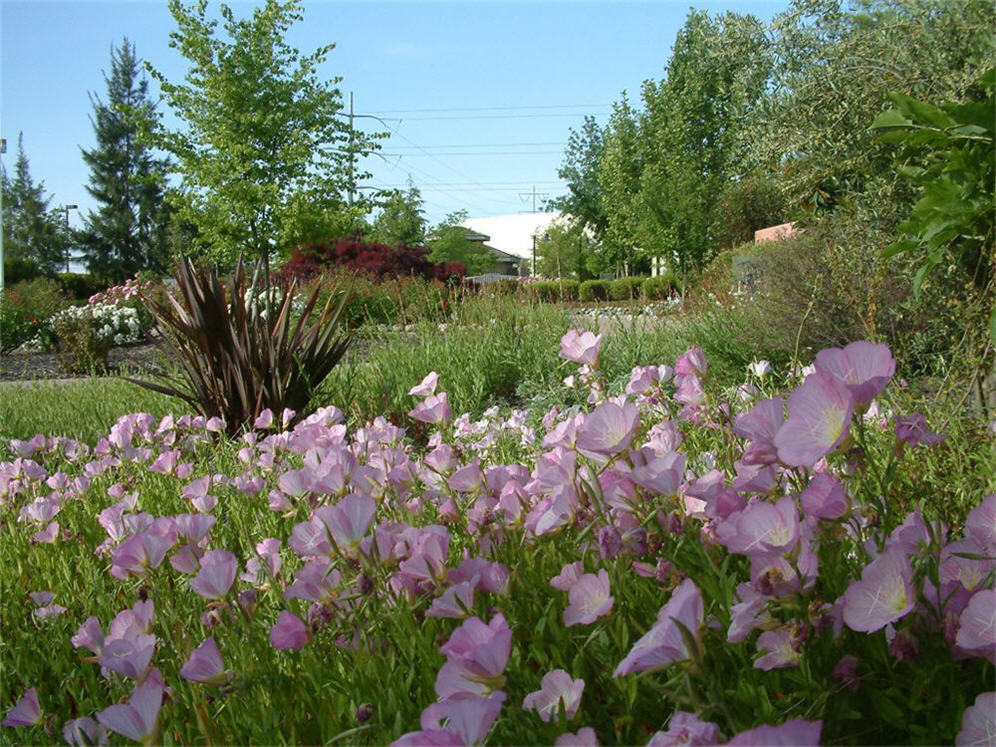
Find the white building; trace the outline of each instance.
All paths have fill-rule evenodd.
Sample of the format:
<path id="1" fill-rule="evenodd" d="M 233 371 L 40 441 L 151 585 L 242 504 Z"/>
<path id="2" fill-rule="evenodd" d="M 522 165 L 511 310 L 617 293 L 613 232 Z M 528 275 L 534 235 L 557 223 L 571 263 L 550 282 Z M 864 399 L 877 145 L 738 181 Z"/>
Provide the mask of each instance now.
<path id="1" fill-rule="evenodd" d="M 522 258 L 531 269 L 533 268 L 535 241 L 541 241 L 551 225 L 561 219 L 561 214 L 559 211 L 520 213 L 479 218 L 471 218 L 458 224 L 488 237 L 487 245 L 506 253 Z"/>

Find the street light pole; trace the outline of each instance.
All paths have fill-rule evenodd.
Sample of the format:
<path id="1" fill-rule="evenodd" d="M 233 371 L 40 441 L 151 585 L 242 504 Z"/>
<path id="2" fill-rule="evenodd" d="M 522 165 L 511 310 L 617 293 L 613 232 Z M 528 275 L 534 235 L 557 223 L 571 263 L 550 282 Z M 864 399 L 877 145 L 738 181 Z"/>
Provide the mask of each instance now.
<path id="1" fill-rule="evenodd" d="M 2 296 L 4 288 L 4 274 L 3 265 L 4 257 L 2 228 L 4 219 L 3 215 L 2 195 L 0 195 L 0 296 Z M 5 154 L 6 152 L 6 138 L 0 138 L 0 155 Z"/>
<path id="2" fill-rule="evenodd" d="M 72 210 L 78 209 L 78 205 L 74 204 L 63 205 L 60 210 L 64 211 L 65 226 L 67 233 L 67 238 L 69 234 L 69 211 Z M 67 242 L 66 251 L 66 265 L 65 270 L 68 274 L 70 270 L 70 261 L 71 257 L 69 244 Z"/>

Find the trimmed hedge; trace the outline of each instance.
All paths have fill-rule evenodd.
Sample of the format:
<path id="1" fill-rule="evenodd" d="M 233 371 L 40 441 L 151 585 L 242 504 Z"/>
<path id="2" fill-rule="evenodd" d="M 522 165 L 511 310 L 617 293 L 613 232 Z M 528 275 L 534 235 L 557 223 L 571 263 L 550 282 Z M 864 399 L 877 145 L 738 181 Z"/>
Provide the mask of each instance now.
<path id="1" fill-rule="evenodd" d="M 561 279 L 563 280 L 539 281 L 533 282 L 527 286 L 532 297 L 538 301 L 551 303 L 577 301 L 579 296 L 579 282 L 572 279 Z"/>
<path id="2" fill-rule="evenodd" d="M 606 301 L 610 299 L 610 282 L 601 280 L 588 280 L 581 283 L 579 287 L 579 300 L 584 302 L 597 301 Z"/>
<path id="3" fill-rule="evenodd" d="M 663 275 L 645 278 L 642 284 L 641 288 L 643 296 L 646 300 L 655 301 L 665 300 L 671 296 L 677 289 L 677 278 L 671 273 L 667 273 Z"/>
<path id="4" fill-rule="evenodd" d="M 611 300 L 618 301 L 631 300 L 640 296 L 640 289 L 644 278 L 637 276 L 629 276 L 618 278 L 611 281 L 609 291 Z"/>

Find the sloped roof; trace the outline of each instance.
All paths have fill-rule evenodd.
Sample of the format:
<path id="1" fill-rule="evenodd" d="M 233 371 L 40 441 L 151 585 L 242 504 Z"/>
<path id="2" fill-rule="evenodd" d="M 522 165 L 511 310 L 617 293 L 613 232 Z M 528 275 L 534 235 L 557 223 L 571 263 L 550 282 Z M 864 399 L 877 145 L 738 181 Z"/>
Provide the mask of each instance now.
<path id="1" fill-rule="evenodd" d="M 541 237 L 562 215 L 558 210 L 549 212 L 519 213 L 479 218 L 471 218 L 458 224 L 477 232 L 489 236 L 488 245 L 503 252 L 525 259 L 532 257 L 533 243 L 533 236 Z"/>

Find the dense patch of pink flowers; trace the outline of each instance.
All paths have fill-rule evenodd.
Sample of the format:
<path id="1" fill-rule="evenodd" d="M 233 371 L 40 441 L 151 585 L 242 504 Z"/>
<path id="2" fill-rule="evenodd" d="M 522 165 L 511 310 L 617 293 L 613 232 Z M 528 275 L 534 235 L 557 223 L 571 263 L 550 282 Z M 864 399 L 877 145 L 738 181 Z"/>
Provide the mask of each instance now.
<path id="1" fill-rule="evenodd" d="M 169 688 L 228 687 L 243 674 L 226 668 L 219 643 L 236 620 L 259 620 L 286 662 L 308 647 L 382 647 L 365 636 L 366 609 L 416 610 L 451 632 L 439 639 L 433 701 L 395 744 L 479 744 L 506 710 L 548 724 L 584 719 L 598 708 L 598 694 L 565 668 L 538 669 L 538 688 L 512 699 L 506 673 L 532 623 L 507 615 L 516 594 L 543 594 L 553 611 L 544 622 L 593 639 L 627 625 L 626 645 L 611 664 L 613 683 L 679 671 L 700 676 L 724 646 L 735 647 L 758 673 L 797 669 L 816 645 L 835 651 L 824 674 L 843 691 L 858 692 L 871 664 L 847 650 L 856 636 L 876 636 L 883 657 L 907 662 L 928 639 L 942 642 L 954 660 L 996 662 L 996 494 L 971 509 L 960 537 L 914 510 L 885 534 L 872 507 L 852 492 L 847 457 L 854 422 L 881 396 L 896 368 L 887 347 L 861 342 L 817 354 L 814 369 L 797 388 L 768 397 L 749 396 L 739 411 L 710 399 L 706 356 L 694 347 L 669 365 L 634 369 L 622 394 L 611 396 L 597 366 L 601 336 L 573 329 L 561 341 L 560 357 L 577 364 L 589 407 L 549 410 L 538 427 L 520 413 L 454 418 L 436 373 L 412 387 L 411 419 L 437 427 L 423 453 L 414 451 L 403 429 L 380 418 L 350 433 L 336 407 L 322 408 L 287 431 L 291 418 L 267 411 L 244 436 L 231 473 L 195 474 L 196 453 L 211 448 L 223 424 L 192 417 L 125 416 L 93 449 L 61 438 L 12 442 L 13 461 L 0 463 L 0 501 L 12 505 L 35 542 L 58 543 L 63 535 L 55 518 L 66 505 L 112 479 L 95 520 L 104 541 L 93 548 L 125 595 L 166 582 L 182 587 L 211 635 L 201 634 L 175 652 L 163 643 L 182 622 L 157 620 L 152 600 L 132 598 L 104 632 L 98 617 L 74 618 L 72 641 L 109 681 L 129 683 L 130 696 L 93 713 L 58 713 L 67 742 L 95 741 L 110 731 L 139 742 L 156 739 Z M 825 723 L 819 718 L 793 718 L 736 731 L 683 709 L 647 727 L 648 744 L 819 744 Z M 512 542 L 528 548 L 569 538 L 561 564 L 544 576 L 556 592 L 518 587 L 517 572 L 496 558 Z M 245 537 L 240 545 L 222 546 L 218 531 L 231 500 L 254 501 L 285 533 Z M 131 469 L 151 471 L 172 484 L 186 512 L 154 516 L 126 477 Z M 992 737 L 993 693 L 983 692 L 964 712 L 958 744 Z M 920 415 L 896 419 L 894 455 L 942 442 Z M 36 688 L 29 688 L 8 712 L 4 727 L 35 727 L 44 719 Z M 729 454 L 695 453 L 685 442 L 698 428 L 724 433 Z M 33 592 L 35 622 L 72 615 L 47 592 Z M 558 744 L 597 744 L 596 730 L 575 723 Z M 629 607 L 628 584 L 654 590 L 651 610 Z M 499 446 L 517 449 L 524 463 L 497 462 Z M 166 684 L 159 669 L 180 677 Z"/>

